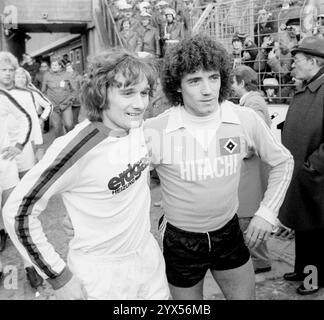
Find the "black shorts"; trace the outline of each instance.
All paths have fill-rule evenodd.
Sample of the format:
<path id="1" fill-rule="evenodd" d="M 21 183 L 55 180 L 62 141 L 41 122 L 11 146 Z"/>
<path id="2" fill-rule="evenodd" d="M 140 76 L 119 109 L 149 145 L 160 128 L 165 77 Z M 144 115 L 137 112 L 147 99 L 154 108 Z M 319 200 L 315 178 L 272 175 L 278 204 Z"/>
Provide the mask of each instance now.
<path id="1" fill-rule="evenodd" d="M 246 263 L 250 257 L 249 251 L 245 244 L 243 234 L 240 228 L 237 215 L 235 215 L 227 224 L 220 229 L 206 233 L 198 233 L 181 230 L 167 222 L 163 240 L 163 252 L 166 264 L 166 271 L 168 282 L 174 286 L 188 288 L 195 285 L 204 278 L 208 269 L 213 270 L 228 270 L 240 267 Z"/>

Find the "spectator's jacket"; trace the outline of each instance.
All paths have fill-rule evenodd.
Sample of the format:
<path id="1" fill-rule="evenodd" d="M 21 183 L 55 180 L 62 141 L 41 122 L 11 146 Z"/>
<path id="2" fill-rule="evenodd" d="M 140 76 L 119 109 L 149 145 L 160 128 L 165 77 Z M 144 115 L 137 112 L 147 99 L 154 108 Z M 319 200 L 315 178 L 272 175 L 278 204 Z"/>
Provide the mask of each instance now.
<path id="1" fill-rule="evenodd" d="M 71 75 L 71 82 L 74 94 L 73 106 L 78 107 L 80 106 L 80 92 L 82 84 L 83 78 L 77 71 L 73 71 L 73 72 Z"/>
<path id="2" fill-rule="evenodd" d="M 137 51 L 141 51 L 150 53 L 158 57 L 161 55 L 160 42 L 160 38 L 159 33 L 157 29 L 150 25 L 148 25 L 148 26 L 139 30 L 139 34 L 141 42 L 141 44 Z"/>
<path id="3" fill-rule="evenodd" d="M 291 66 L 292 62 L 291 54 L 289 53 L 285 55 L 281 53 L 279 56 L 276 56 L 268 59 L 267 62 L 271 69 L 276 75 L 279 80 L 279 78 L 281 79 L 281 83 L 287 83 L 290 78 L 288 74 L 291 70 Z M 287 75 L 287 80 L 283 77 Z"/>
<path id="4" fill-rule="evenodd" d="M 274 23 L 272 22 L 267 22 L 264 27 L 262 24 L 256 24 L 254 28 L 255 39 L 254 43 L 255 42 L 258 47 L 260 47 L 262 43 L 262 39 L 264 36 L 268 36 L 273 34 L 275 31 Z"/>
<path id="5" fill-rule="evenodd" d="M 250 91 L 240 99 L 240 105 L 243 106 L 247 107 L 253 110 L 257 113 L 258 113 L 260 117 L 264 120 L 269 127 L 270 127 L 271 123 L 270 115 L 269 114 L 268 107 L 264 99 L 259 92 L 255 91 Z"/>
<path id="6" fill-rule="evenodd" d="M 10 114 L 16 119 L 19 124 L 20 129 L 17 138 L 17 142 L 15 146 L 21 150 L 22 150 L 29 140 L 31 135 L 32 127 L 31 117 L 16 99 L 6 90 L 0 88 L 0 142 L 3 136 L 8 134 L 7 128 L 8 122 L 8 118 Z"/>
<path id="7" fill-rule="evenodd" d="M 267 188 L 267 184 L 269 176 L 269 166 L 261 160 L 259 156 L 255 154 L 245 159 L 242 163 L 240 180 L 238 193 L 239 201 L 239 207 L 237 213 L 239 217 L 252 217 L 257 210 L 264 196 L 264 194 Z M 268 107 L 264 99 L 258 91 L 251 91 L 241 97 L 240 104 L 243 107 L 249 108 L 255 111 L 266 123 L 270 128 L 271 122 L 268 110 Z"/>
<path id="8" fill-rule="evenodd" d="M 39 64 L 35 62 L 31 63 L 33 64 L 29 64 L 25 63 L 22 67 L 29 72 L 30 75 L 32 80 L 33 84 L 35 84 L 36 73 L 37 74 L 39 70 Z"/>
<path id="9" fill-rule="evenodd" d="M 295 166 L 291 183 L 280 211 L 279 218 L 282 223 L 287 226 L 296 230 L 310 230 L 316 228 L 324 228 L 324 124 L 324 66 L 313 79 L 300 90 L 296 92 L 291 102 L 286 118 L 282 134 L 282 143 L 289 149 L 293 156 L 295 161 Z M 310 170 L 308 164 L 311 164 L 315 171 Z"/>
<path id="10" fill-rule="evenodd" d="M 121 31 L 120 34 L 121 40 L 124 47 L 126 49 L 133 53 L 141 50 L 137 50 L 141 48 L 142 44 L 141 40 L 139 36 L 135 31 L 131 30 L 128 31 L 130 32 Z"/>
<path id="11" fill-rule="evenodd" d="M 165 16 L 159 12 L 157 11 L 155 12 L 153 12 L 151 20 L 152 22 L 152 26 L 159 30 L 159 36 L 162 37 L 163 35 L 163 27 L 165 23 Z"/>
<path id="12" fill-rule="evenodd" d="M 73 91 L 72 78 L 70 74 L 65 71 L 55 72 L 50 71 L 44 75 L 43 83 L 42 87 L 42 91 L 54 105 L 54 108 L 63 105 L 71 105 L 74 98 Z"/>
<path id="13" fill-rule="evenodd" d="M 171 36 L 167 39 L 170 40 L 182 40 L 184 37 L 184 31 L 183 24 L 180 23 L 176 21 L 175 21 L 171 24 L 166 24 L 164 27 L 163 33 L 163 37 L 165 37 L 167 33 L 168 34 Z"/>

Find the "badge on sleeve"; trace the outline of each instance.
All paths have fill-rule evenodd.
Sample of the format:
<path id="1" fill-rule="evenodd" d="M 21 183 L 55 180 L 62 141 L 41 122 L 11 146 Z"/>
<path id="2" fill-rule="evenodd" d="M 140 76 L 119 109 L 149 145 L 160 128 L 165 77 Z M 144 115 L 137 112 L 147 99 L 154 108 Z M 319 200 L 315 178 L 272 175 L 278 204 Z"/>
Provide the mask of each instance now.
<path id="1" fill-rule="evenodd" d="M 219 139 L 220 151 L 221 156 L 236 154 L 239 154 L 241 151 L 240 138 L 238 137 L 232 137 L 228 138 L 225 138 Z"/>
<path id="2" fill-rule="evenodd" d="M 63 88 L 65 87 L 65 81 L 63 80 L 61 81 L 60 82 L 60 87 Z"/>

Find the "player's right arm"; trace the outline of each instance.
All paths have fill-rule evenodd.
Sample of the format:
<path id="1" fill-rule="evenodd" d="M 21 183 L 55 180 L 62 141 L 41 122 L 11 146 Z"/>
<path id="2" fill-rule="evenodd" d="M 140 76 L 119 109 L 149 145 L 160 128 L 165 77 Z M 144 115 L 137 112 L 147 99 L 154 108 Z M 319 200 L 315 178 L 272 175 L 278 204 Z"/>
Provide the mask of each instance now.
<path id="1" fill-rule="evenodd" d="M 52 244 L 48 242 L 47 238 L 44 233 L 39 217 L 40 213 L 44 211 L 50 198 L 54 195 L 66 192 L 72 189 L 78 175 L 76 165 L 71 166 L 64 156 L 64 146 L 62 146 L 61 139 L 57 139 L 48 150 L 43 159 L 30 170 L 18 184 L 9 198 L 3 210 L 4 223 L 12 241 L 22 256 L 33 264 L 37 270 L 52 286 L 57 291 L 59 299 L 80 299 L 85 298 L 81 283 L 75 278 L 65 262 L 55 250 Z"/>

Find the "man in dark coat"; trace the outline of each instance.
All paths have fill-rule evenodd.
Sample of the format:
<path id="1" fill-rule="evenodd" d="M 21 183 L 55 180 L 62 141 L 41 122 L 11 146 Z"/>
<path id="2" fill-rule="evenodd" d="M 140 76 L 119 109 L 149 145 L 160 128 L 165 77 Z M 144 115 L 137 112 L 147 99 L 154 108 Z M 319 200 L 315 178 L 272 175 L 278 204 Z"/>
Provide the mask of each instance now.
<path id="1" fill-rule="evenodd" d="M 290 151 L 294 157 L 295 165 L 292 179 L 284 202 L 280 210 L 279 219 L 284 225 L 295 230 L 295 248 L 296 252 L 294 272 L 285 274 L 284 278 L 288 280 L 305 281 L 296 289 L 299 294 L 310 294 L 318 291 L 319 287 L 324 287 L 324 261 L 323 256 L 319 249 L 324 242 L 324 40 L 316 37 L 305 37 L 300 45 L 290 50 L 293 56 L 292 75 L 296 78 L 304 81 L 304 87 L 295 93 L 289 108 L 282 134 L 282 142 Z M 310 285 L 309 281 L 313 269 L 317 270 L 317 275 Z"/>

